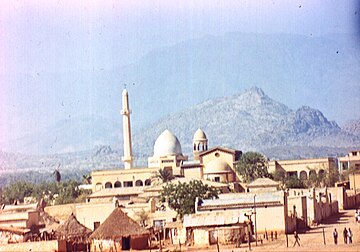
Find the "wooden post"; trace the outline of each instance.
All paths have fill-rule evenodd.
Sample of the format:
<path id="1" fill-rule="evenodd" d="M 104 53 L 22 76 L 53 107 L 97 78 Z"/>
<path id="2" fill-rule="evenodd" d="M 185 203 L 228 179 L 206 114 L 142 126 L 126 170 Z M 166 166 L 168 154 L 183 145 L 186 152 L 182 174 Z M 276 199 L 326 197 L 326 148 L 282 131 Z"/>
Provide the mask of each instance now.
<path id="1" fill-rule="evenodd" d="M 323 229 L 323 240 L 325 246 L 326 244 L 325 236 L 324 227 Z"/>
<path id="2" fill-rule="evenodd" d="M 288 248 L 288 234 L 286 234 L 286 245 Z"/>
<path id="3" fill-rule="evenodd" d="M 181 252 L 181 241 L 179 237 L 179 242 L 180 252 Z"/>
<path id="4" fill-rule="evenodd" d="M 217 252 L 220 252 L 219 248 L 218 235 L 217 238 Z"/>

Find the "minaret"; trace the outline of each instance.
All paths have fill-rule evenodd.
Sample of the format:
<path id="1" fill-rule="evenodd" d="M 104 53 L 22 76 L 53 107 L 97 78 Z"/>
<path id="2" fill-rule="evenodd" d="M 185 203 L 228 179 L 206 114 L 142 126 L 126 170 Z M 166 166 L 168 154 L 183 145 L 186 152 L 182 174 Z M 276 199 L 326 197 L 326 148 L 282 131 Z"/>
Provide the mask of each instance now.
<path id="1" fill-rule="evenodd" d="M 124 150 L 124 155 L 122 158 L 123 163 L 124 161 L 124 165 L 125 169 L 128 169 L 132 168 L 132 163 L 133 159 L 132 154 L 131 131 L 130 122 L 130 114 L 131 112 L 129 108 L 129 102 L 128 93 L 126 89 L 124 89 L 122 93 L 122 109 L 121 113 L 123 116 L 123 130 Z"/>

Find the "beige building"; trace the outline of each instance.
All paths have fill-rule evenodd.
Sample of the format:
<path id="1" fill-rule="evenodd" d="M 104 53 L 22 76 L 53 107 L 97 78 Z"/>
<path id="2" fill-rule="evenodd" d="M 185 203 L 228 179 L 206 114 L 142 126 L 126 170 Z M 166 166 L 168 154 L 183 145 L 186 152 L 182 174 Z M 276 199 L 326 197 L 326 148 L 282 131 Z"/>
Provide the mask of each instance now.
<path id="1" fill-rule="evenodd" d="M 275 191 L 273 192 L 241 193 L 223 194 L 219 195 L 219 199 L 215 199 L 203 200 L 196 208 L 196 213 L 203 213 L 218 212 L 224 215 L 235 216 L 242 219 L 247 216 L 255 224 L 256 221 L 256 230 L 258 234 L 272 231 L 276 231 L 279 233 L 292 233 L 296 227 L 296 221 L 295 216 L 291 214 L 288 210 L 287 196 L 286 192 L 280 191 Z M 278 220 L 275 222 L 272 220 Z"/>
<path id="2" fill-rule="evenodd" d="M 340 157 L 339 160 L 339 166 L 341 173 L 342 171 L 351 170 L 360 170 L 360 150 L 355 150 L 357 151 L 352 151 L 348 153 L 345 157 Z"/>
<path id="3" fill-rule="evenodd" d="M 322 173 L 328 172 L 332 169 L 337 169 L 337 159 L 329 157 L 327 158 L 305 159 L 295 160 L 277 160 L 268 162 L 268 168 L 269 174 L 278 170 L 283 171 L 289 176 L 295 176 L 301 179 L 307 179 L 311 173 L 321 174 Z"/>
<path id="4" fill-rule="evenodd" d="M 131 169 L 104 170 L 97 171 L 93 171 L 91 175 L 92 175 L 92 191 L 95 192 L 104 189 L 118 188 L 125 187 L 141 187 L 150 186 L 152 178 L 160 168 L 133 168 Z"/>
<path id="5" fill-rule="evenodd" d="M 7 205 L 4 209 L 0 210 L 0 225 L 10 227 L 25 228 L 29 229 L 39 225 L 40 216 L 38 210 L 36 210 L 36 205 L 38 204 L 32 204 L 30 205 L 17 205 L 15 206 L 11 205 Z"/>

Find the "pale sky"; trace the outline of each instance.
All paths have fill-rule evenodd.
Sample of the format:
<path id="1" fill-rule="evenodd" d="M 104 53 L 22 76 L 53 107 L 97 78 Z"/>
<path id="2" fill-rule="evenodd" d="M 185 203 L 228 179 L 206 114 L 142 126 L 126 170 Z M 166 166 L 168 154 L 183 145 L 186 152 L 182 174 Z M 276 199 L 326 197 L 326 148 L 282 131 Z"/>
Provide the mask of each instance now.
<path id="1" fill-rule="evenodd" d="M 229 32 L 264 33 L 287 33 L 317 36 L 341 33 L 359 33 L 359 1 L 328 0 L 286 1 L 256 1 L 252 0 L 246 1 L 237 0 L 233 1 L 173 1 L 169 0 L 159 1 L 146 0 L 132 1 L 53 1 L 43 0 L 15 1 L 0 1 L 0 143 L 43 128 L 63 118 L 69 111 L 62 114 L 54 104 L 60 104 L 62 100 L 81 103 L 83 98 L 75 96 L 70 84 L 66 81 L 57 80 L 55 85 L 48 81 L 52 73 L 66 75 L 70 72 L 89 72 L 97 70 L 112 70 L 132 63 L 153 49 L 191 39 L 198 38 L 208 35 L 222 35 Z M 81 83 L 81 80 L 74 80 L 74 84 L 92 89 L 92 83 Z M 80 107 L 85 110 L 92 106 L 84 102 Z M 86 111 L 70 111 L 74 113 L 86 113 Z M 44 74 L 48 77 L 43 79 Z"/>

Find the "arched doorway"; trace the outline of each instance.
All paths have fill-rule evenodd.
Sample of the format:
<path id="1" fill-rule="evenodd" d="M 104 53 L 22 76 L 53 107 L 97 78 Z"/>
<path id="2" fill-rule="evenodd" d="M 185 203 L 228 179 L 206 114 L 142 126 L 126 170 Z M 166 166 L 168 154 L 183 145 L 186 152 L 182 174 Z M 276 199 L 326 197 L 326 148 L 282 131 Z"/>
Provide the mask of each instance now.
<path id="1" fill-rule="evenodd" d="M 114 188 L 117 188 L 122 187 L 121 182 L 120 181 L 116 181 L 114 184 Z"/>

